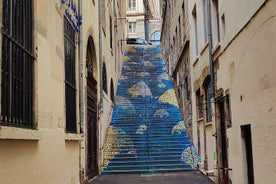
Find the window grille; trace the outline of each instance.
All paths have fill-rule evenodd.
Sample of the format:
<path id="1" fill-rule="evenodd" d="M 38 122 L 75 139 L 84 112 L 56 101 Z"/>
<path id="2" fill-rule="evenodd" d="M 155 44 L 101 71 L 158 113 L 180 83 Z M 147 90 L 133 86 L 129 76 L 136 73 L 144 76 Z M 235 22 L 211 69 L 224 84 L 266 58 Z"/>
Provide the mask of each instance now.
<path id="1" fill-rule="evenodd" d="M 33 0 L 3 0 L 2 3 L 3 8 L 2 25 L 2 45 L 1 78 L 1 125 L 5 125 L 10 126 L 26 128 L 34 128 L 33 102 L 34 76 L 34 60 L 35 58 L 33 54 Z"/>
<path id="2" fill-rule="evenodd" d="M 75 133 L 77 129 L 76 124 L 76 89 L 75 68 L 75 32 L 73 28 L 65 16 L 64 18 L 64 45 L 65 67 L 65 94 L 66 116 L 66 132 Z"/>
<path id="3" fill-rule="evenodd" d="M 211 103 L 212 93 L 212 89 L 210 81 L 210 78 L 209 78 L 205 81 L 204 86 L 205 92 L 206 108 L 206 118 L 207 122 L 211 122 L 212 120 L 212 114 Z"/>
<path id="4" fill-rule="evenodd" d="M 128 0 L 128 10 L 136 10 L 136 0 Z"/>
<path id="5" fill-rule="evenodd" d="M 201 118 L 203 118 L 203 106 L 202 97 L 200 93 L 200 89 L 196 91 L 196 95 L 197 105 L 197 110 L 199 120 Z"/>
<path id="6" fill-rule="evenodd" d="M 106 67 L 104 63 L 103 65 L 102 72 L 102 76 L 103 82 L 102 80 L 103 84 L 103 89 L 107 95 L 108 92 L 107 89 L 107 78 Z"/>
<path id="7" fill-rule="evenodd" d="M 109 24 L 110 28 L 109 27 L 110 31 L 110 47 L 112 50 L 113 46 L 113 37 L 112 33 L 113 35 L 112 24 L 112 18 L 110 15 L 110 22 L 109 20 L 110 26 Z"/>
<path id="8" fill-rule="evenodd" d="M 136 31 L 136 22 L 129 22 L 129 26 L 128 27 L 129 33 L 135 33 Z"/>
<path id="9" fill-rule="evenodd" d="M 114 86 L 113 79 L 111 79 L 110 88 L 110 98 L 113 103 L 115 99 L 114 98 Z"/>

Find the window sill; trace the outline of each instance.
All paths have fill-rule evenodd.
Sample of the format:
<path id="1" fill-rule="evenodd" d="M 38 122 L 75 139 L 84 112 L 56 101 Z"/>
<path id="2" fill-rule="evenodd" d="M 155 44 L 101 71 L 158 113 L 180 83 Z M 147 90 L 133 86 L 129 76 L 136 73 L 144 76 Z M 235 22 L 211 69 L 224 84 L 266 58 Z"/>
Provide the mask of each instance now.
<path id="1" fill-rule="evenodd" d="M 214 55 L 218 50 L 219 52 L 219 50 L 221 47 L 220 42 L 216 44 L 216 45 L 212 50 L 212 55 Z"/>
<path id="2" fill-rule="evenodd" d="M 212 125 L 212 122 L 207 122 L 206 121 L 205 126 L 209 126 Z"/>
<path id="3" fill-rule="evenodd" d="M 200 52 L 200 54 L 201 56 L 208 47 L 209 43 L 210 42 L 206 42 L 203 46 Z"/>
<path id="4" fill-rule="evenodd" d="M 197 63 L 199 59 L 199 55 L 198 57 L 197 55 L 193 62 L 193 66 L 194 68 Z"/>
<path id="5" fill-rule="evenodd" d="M 65 133 L 65 140 L 68 141 L 78 141 L 83 140 L 84 135 L 83 134 L 71 133 Z"/>
<path id="6" fill-rule="evenodd" d="M 199 122 L 203 121 L 203 118 L 200 118 L 196 121 Z"/>
<path id="7" fill-rule="evenodd" d="M 42 137 L 42 133 L 38 130 L 30 129 L 18 128 L 14 127 L 10 127 L 0 126 L 0 139 L 15 140 L 40 140 Z"/>

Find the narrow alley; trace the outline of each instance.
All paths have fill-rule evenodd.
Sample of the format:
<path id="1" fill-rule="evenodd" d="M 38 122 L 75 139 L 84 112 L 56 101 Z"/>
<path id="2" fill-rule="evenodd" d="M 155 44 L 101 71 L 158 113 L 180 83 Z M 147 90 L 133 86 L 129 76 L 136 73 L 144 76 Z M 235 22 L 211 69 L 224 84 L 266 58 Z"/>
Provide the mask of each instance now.
<path id="1" fill-rule="evenodd" d="M 212 184 L 259 184 L 276 183 L 276 125 L 275 121 L 276 117 L 276 0 L 78 0 L 0 0 L 0 178 L 0 184 Z"/>

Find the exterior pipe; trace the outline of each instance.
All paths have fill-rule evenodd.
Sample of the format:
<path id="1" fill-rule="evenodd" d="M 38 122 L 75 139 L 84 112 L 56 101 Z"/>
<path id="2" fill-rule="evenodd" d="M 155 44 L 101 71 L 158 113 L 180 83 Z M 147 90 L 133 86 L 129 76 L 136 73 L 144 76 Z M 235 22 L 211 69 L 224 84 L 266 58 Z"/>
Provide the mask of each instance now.
<path id="1" fill-rule="evenodd" d="M 100 95 L 99 110 L 99 114 L 101 114 L 103 110 L 103 86 L 102 69 L 103 64 L 102 57 L 102 26 L 101 18 L 102 16 L 102 0 L 98 0 L 98 24 L 99 28 L 98 26 L 99 36 L 99 69 L 100 85 Z"/>
<path id="2" fill-rule="evenodd" d="M 84 116 L 84 112 L 83 93 L 83 48 L 82 31 L 82 27 L 80 22 L 79 21 L 81 20 L 78 20 L 79 33 L 78 38 L 78 43 L 79 69 L 79 116 L 80 120 L 79 129 L 79 133 L 82 134 L 83 132 Z M 84 179 L 84 171 L 82 168 L 82 142 L 83 141 L 79 140 L 79 179 L 81 184 Z M 79 17 L 83 16 L 82 15 L 82 0 L 78 0 L 78 9 Z"/>
<path id="3" fill-rule="evenodd" d="M 148 15 L 148 9 L 147 0 L 143 0 L 144 6 L 145 15 L 144 20 L 145 34 L 145 40 L 148 41 L 149 41 L 149 30 Z"/>
<path id="4" fill-rule="evenodd" d="M 215 183 L 218 182 L 218 175 L 217 156 L 218 158 L 217 149 L 217 145 L 216 147 L 217 141 L 217 132 L 216 115 L 216 111 L 215 92 L 215 84 L 214 77 L 215 79 L 214 70 L 214 62 L 212 52 L 213 45 L 212 38 L 212 31 L 211 12 L 211 0 L 208 0 L 207 3 L 208 3 L 207 8 L 207 13 L 208 13 L 207 17 L 208 27 L 208 36 L 209 48 L 209 52 L 210 72 L 210 77 L 211 93 L 212 121 L 212 125 L 213 145 L 213 161 L 214 171 Z"/>
<path id="5" fill-rule="evenodd" d="M 98 110 L 98 120 L 100 119 L 103 112 L 103 83 L 102 68 L 103 64 L 102 51 L 102 24 L 101 20 L 102 16 L 102 0 L 98 0 L 98 20 L 99 42 L 99 72 L 100 92 L 100 98 Z M 102 149 L 103 149 L 101 145 L 101 137 L 99 132 L 100 132 L 99 128 L 97 125 L 98 129 L 97 133 L 98 135 L 98 139 L 99 137 L 97 144 L 97 148 L 100 148 L 100 154 L 97 150 L 97 160 L 100 160 L 100 157 L 102 153 Z M 99 168 L 99 164 L 98 162 L 97 168 Z M 104 11 L 103 13 L 105 13 Z M 100 162 L 102 162 L 101 160 Z"/>
<path id="6" fill-rule="evenodd" d="M 116 72 L 118 68 L 117 65 L 117 60 L 118 62 L 117 58 L 118 54 L 117 53 L 117 42 L 118 44 L 117 37 L 117 33 L 118 19 L 116 13 L 116 5 L 115 0 L 113 2 L 113 15 L 115 16 L 113 16 L 115 20 L 112 22 L 114 22 L 113 26 L 114 28 L 113 33 L 114 31 L 114 43 L 116 44 L 114 44 L 115 64 L 115 70 Z"/>

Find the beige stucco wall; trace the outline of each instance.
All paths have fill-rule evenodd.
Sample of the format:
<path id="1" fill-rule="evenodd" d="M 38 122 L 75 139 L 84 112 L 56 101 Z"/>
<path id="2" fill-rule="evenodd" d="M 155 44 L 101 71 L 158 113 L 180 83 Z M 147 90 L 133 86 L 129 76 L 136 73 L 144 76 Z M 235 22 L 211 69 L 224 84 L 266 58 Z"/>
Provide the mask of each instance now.
<path id="1" fill-rule="evenodd" d="M 230 45 L 224 53 L 219 57 L 220 63 L 219 69 L 217 75 L 217 88 L 230 89 L 231 98 L 232 120 L 232 128 L 227 130 L 229 142 L 229 167 L 233 169 L 231 176 L 233 183 L 247 183 L 243 180 L 245 174 L 242 159 L 241 130 L 240 125 L 251 124 L 253 157 L 255 183 L 273 183 L 276 179 L 275 175 L 276 169 L 276 135 L 275 137 L 276 126 L 274 122 L 275 118 L 276 94 L 276 76 L 275 67 L 276 69 L 275 59 L 276 39 L 275 34 L 276 24 L 275 11 L 276 1 L 269 1 L 243 30 L 239 35 Z"/>
<path id="2" fill-rule="evenodd" d="M 65 133 L 65 116 L 64 51 L 63 12 L 60 0 L 51 0 L 50 2 L 46 1 L 34 1 L 34 52 L 37 57 L 35 61 L 35 105 L 35 118 L 37 125 L 37 130 L 30 130 L 18 128 L 0 126 L 0 183 L 11 184 L 23 183 L 34 184 L 63 184 L 75 184 L 80 182 L 79 171 L 83 170 L 86 176 L 86 136 L 86 114 L 86 94 L 86 77 L 83 78 L 84 121 L 83 134 L 69 134 Z M 107 69 L 107 80 L 108 94 L 104 94 L 103 101 L 103 110 L 99 111 L 98 130 L 98 165 L 100 170 L 101 162 L 101 153 L 105 140 L 106 130 L 110 122 L 112 111 L 112 103 L 110 99 L 110 81 L 113 77 L 115 93 L 117 88 L 117 81 L 120 74 L 121 62 L 120 60 L 123 56 L 125 42 L 118 46 L 118 41 L 126 38 L 124 21 L 118 23 L 118 34 L 116 42 L 113 33 L 113 52 L 110 48 L 109 42 L 110 36 L 108 27 L 106 35 L 102 40 L 103 48 L 103 56 Z M 86 76 L 86 51 L 88 38 L 91 36 L 94 42 L 95 48 L 97 72 L 96 76 L 98 93 L 97 92 L 98 107 L 100 102 L 99 50 L 98 1 L 83 0 L 82 13 L 82 45 L 83 61 L 82 70 Z M 79 131 L 79 91 L 79 71 L 78 44 L 76 44 L 76 70 L 77 126 Z M 113 14 L 113 3 L 108 3 L 106 10 L 106 22 L 109 26 L 109 15 L 113 20 L 113 26 L 116 19 Z M 118 7 L 116 2 L 116 12 L 122 16 L 125 16 L 125 6 Z M 117 56 L 117 65 L 115 68 L 115 56 Z M 0 21 L 2 15 L 0 7 Z M 74 0 L 75 4 L 78 5 L 78 1 Z M 115 55 L 116 51 L 120 51 Z"/>

